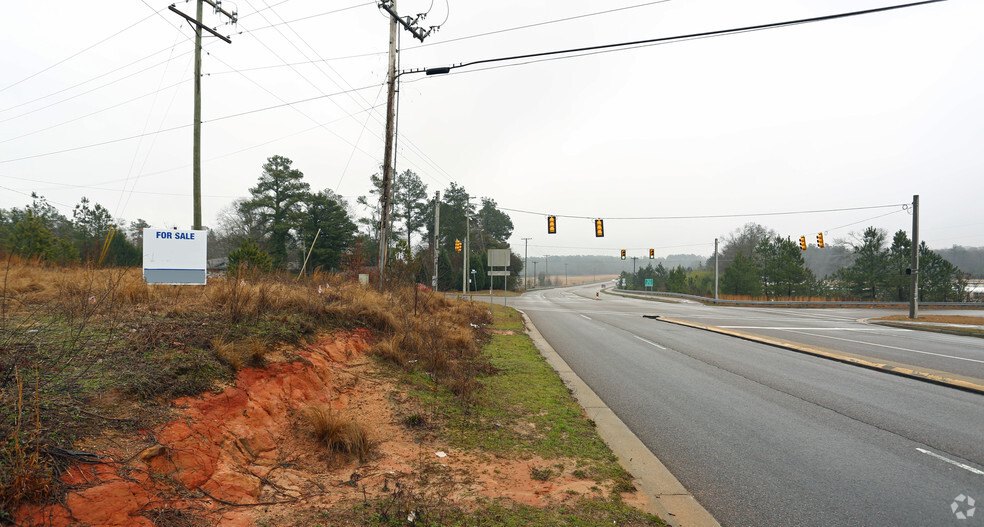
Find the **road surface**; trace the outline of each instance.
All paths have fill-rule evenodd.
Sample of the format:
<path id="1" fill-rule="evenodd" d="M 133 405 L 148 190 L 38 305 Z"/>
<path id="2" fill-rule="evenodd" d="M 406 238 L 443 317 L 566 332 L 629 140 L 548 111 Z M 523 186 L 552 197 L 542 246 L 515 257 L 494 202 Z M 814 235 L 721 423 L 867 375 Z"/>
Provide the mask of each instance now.
<path id="1" fill-rule="evenodd" d="M 934 369 L 984 378 L 984 339 L 864 325 L 855 320 L 896 312 L 884 310 L 738 308 L 644 301 L 597 294 L 597 285 L 532 292 L 509 300 L 510 306 L 525 311 L 549 343 L 722 525 L 984 525 L 984 500 L 978 515 L 969 517 L 971 500 L 984 499 L 984 396 L 642 317 L 653 314 L 798 339 L 806 343 L 922 364 Z"/>

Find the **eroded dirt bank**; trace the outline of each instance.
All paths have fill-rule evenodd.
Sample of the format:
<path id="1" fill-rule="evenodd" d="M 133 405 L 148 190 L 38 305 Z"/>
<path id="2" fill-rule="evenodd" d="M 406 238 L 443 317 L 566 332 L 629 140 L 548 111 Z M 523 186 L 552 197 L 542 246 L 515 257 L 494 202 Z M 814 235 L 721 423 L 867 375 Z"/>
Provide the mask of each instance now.
<path id="1" fill-rule="evenodd" d="M 363 501 L 386 494 L 463 502 L 482 496 L 507 498 L 530 505 L 543 505 L 598 491 L 594 481 L 567 476 L 539 482 L 531 479 L 531 467 L 549 463 L 539 458 L 515 460 L 474 456 L 448 448 L 433 434 L 408 429 L 393 412 L 404 396 L 386 381 L 377 377 L 364 355 L 369 346 L 367 333 L 354 332 L 327 336 L 291 352 L 297 359 L 239 371 L 235 384 L 215 393 L 173 401 L 176 418 L 135 438 L 114 437 L 92 438 L 85 450 L 99 453 L 102 462 L 73 466 L 61 476 L 71 489 L 61 504 L 42 507 L 25 505 L 17 513 L 19 524 L 28 526 L 109 525 L 202 525 L 247 526 L 261 518 L 274 524 L 302 524 L 315 513 L 327 520 L 334 505 Z M 377 446 L 365 462 L 332 454 L 315 440 L 302 410 L 319 404 L 368 426 Z M 565 460 L 549 460 L 550 465 L 561 467 Z"/>

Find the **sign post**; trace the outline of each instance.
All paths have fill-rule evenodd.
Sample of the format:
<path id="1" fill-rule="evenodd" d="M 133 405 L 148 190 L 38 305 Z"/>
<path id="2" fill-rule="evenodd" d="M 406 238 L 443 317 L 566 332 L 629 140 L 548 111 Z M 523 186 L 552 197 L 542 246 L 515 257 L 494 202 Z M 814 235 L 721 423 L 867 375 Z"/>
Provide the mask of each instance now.
<path id="1" fill-rule="evenodd" d="M 494 276 L 504 276 L 504 310 L 506 309 L 507 301 L 507 284 L 509 272 L 508 268 L 510 264 L 511 250 L 507 248 L 505 249 L 488 249 L 488 260 L 489 274 L 491 282 L 490 291 L 490 310 L 492 306 L 492 292 L 494 288 Z M 495 270 L 496 267 L 502 267 L 502 270 Z"/>

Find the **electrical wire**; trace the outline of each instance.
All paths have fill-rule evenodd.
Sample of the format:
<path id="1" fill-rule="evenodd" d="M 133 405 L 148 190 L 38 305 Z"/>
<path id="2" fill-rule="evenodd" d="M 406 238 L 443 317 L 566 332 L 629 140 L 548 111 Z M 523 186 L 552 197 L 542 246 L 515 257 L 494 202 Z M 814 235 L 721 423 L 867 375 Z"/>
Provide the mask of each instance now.
<path id="1" fill-rule="evenodd" d="M 412 51 L 423 48 L 451 43 L 466 40 L 500 34 L 515 31 L 571 21 L 596 16 L 602 15 L 664 3 L 672 0 L 657 0 L 644 3 L 588 13 L 562 18 L 507 28 L 434 42 L 422 44 L 407 48 L 405 51 Z"/>
<path id="2" fill-rule="evenodd" d="M 192 79 L 186 79 L 164 87 L 159 87 L 157 90 L 134 97 L 125 101 L 122 101 L 107 107 L 55 124 L 38 129 L 13 137 L 5 139 L 0 141 L 1 144 L 31 136 L 36 134 L 56 128 L 123 106 L 144 98 L 157 95 L 162 91 L 169 90 L 190 81 Z"/>
<path id="3" fill-rule="evenodd" d="M 909 204 L 888 204 L 882 205 L 829 209 L 772 212 L 729 214 L 703 215 L 669 216 L 628 217 L 587 216 L 554 214 L 502 207 L 497 207 L 501 210 L 525 214 L 544 216 L 554 216 L 560 218 L 585 219 L 592 220 L 596 219 L 615 220 L 643 220 L 647 221 L 656 220 L 679 220 L 733 218 L 767 216 L 777 216 L 806 214 L 839 212 L 885 208 L 901 207 Z"/>
<path id="4" fill-rule="evenodd" d="M 655 38 L 624 42 L 517 55 L 477 60 L 455 64 L 446 67 L 448 71 L 483 64 L 522 60 L 527 59 L 541 59 L 563 55 L 573 57 L 573 54 L 614 49 L 632 49 L 632 47 L 699 38 L 714 37 L 812 23 L 865 15 L 947 1 L 949 0 L 923 0 L 923 1 L 864 10 L 841 13 L 788 21 L 763 24 L 738 28 L 710 31 L 676 36 Z M 419 69 L 403 72 L 406 73 L 423 73 L 426 69 Z"/>
<path id="5" fill-rule="evenodd" d="M 143 133 L 120 138 L 37 154 L 8 159 L 0 160 L 0 164 L 4 164 L 19 161 L 49 156 L 96 147 L 125 141 L 147 136 L 174 131 L 190 127 L 193 124 L 184 124 L 160 130 L 156 132 Z M 338 92 L 284 103 L 237 113 L 202 121 L 202 124 L 210 123 L 284 107 L 290 107 L 296 111 L 295 105 L 340 95 L 345 92 Z M 355 90 L 362 90 L 375 87 L 375 85 L 357 88 Z M 366 152 L 367 155 L 372 155 Z"/>
<path id="6" fill-rule="evenodd" d="M 135 23 L 132 23 L 126 27 L 107 37 L 43 69 L 20 80 L 6 86 L 0 89 L 0 93 L 19 85 L 60 65 L 78 56 L 123 33 L 139 25 L 152 17 L 160 11 L 157 11 L 153 14 L 149 15 Z"/>

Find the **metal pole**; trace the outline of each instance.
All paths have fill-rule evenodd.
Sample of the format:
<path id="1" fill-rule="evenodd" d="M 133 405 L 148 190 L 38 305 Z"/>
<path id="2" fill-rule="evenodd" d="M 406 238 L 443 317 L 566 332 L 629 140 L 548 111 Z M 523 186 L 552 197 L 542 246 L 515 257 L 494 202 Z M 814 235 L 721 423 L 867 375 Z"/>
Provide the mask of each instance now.
<path id="1" fill-rule="evenodd" d="M 544 255 L 545 271 L 545 279 L 548 286 L 550 286 L 551 285 L 549 277 L 548 264 L 548 255 Z"/>
<path id="2" fill-rule="evenodd" d="M 202 82 L 201 67 L 202 33 L 201 27 L 203 16 L 203 0 L 197 0 L 195 38 L 195 60 L 194 101 L 193 134 L 193 230 L 202 230 L 201 183 L 201 86 Z"/>
<path id="3" fill-rule="evenodd" d="M 534 262 L 534 286 L 536 286 L 538 278 L 537 272 L 536 271 L 536 267 L 538 262 L 535 259 Z"/>
<path id="4" fill-rule="evenodd" d="M 304 260 L 302 267 L 299 274 L 297 278 L 298 280 L 302 276 L 306 268 L 306 265 L 309 259 L 318 238 L 320 236 L 321 228 L 319 228 L 309 250 Z"/>
<path id="5" fill-rule="evenodd" d="M 524 292 L 528 287 L 528 241 L 533 238 L 521 238 L 524 242 L 524 279 L 523 286 Z"/>
<path id="6" fill-rule="evenodd" d="M 382 186 L 380 198 L 380 208 L 379 273 L 379 290 L 383 289 L 388 248 L 390 185 L 392 173 L 392 166 L 395 112 L 396 60 L 397 51 L 398 21 L 396 17 L 391 14 L 390 21 L 387 107 L 387 115 L 386 120 Z M 392 0 L 392 9 L 396 11 L 396 1 Z"/>
<path id="7" fill-rule="evenodd" d="M 467 286 L 469 262 L 468 261 L 470 238 L 470 219 L 468 215 L 467 204 L 466 202 L 465 218 L 466 220 L 466 238 L 464 246 L 462 269 L 463 274 L 462 287 L 463 294 L 468 292 Z"/>
<path id="8" fill-rule="evenodd" d="M 564 263 L 565 269 L 565 286 L 569 285 L 568 274 L 568 264 L 566 263 Z"/>
<path id="9" fill-rule="evenodd" d="M 913 195 L 912 235 L 911 272 L 911 293 L 909 315 L 910 319 L 918 319 L 918 283 L 919 261 L 919 195 Z"/>
<path id="10" fill-rule="evenodd" d="M 718 287 L 719 281 L 719 273 L 718 260 L 719 262 L 718 253 L 718 240 L 719 239 L 715 238 L 714 260 L 715 270 L 714 295 L 715 300 L 719 299 L 719 291 Z"/>
<path id="11" fill-rule="evenodd" d="M 436 291 L 438 286 L 439 247 L 439 222 L 440 200 L 440 191 L 435 192 L 435 212 L 434 237 L 432 245 L 433 259 L 434 264 L 432 282 L 432 289 Z"/>

